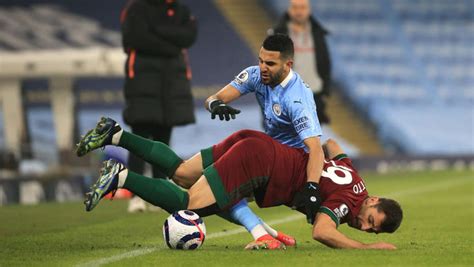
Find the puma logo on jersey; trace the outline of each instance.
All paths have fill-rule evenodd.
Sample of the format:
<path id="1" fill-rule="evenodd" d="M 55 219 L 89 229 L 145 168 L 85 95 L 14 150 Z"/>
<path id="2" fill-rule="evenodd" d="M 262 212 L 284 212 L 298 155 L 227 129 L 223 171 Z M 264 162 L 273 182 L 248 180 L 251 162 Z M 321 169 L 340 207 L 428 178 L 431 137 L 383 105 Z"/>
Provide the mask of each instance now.
<path id="1" fill-rule="evenodd" d="M 292 102 L 302 104 L 302 101 L 298 100 Z"/>

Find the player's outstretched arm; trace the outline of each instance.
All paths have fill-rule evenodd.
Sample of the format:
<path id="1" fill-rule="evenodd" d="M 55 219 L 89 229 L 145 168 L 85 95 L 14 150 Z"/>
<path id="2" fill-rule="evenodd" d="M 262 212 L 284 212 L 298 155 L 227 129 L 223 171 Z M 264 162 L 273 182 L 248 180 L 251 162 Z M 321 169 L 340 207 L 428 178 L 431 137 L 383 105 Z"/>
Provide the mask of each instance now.
<path id="1" fill-rule="evenodd" d="M 219 116 L 219 119 L 229 121 L 231 118 L 235 120 L 235 115 L 240 113 L 240 110 L 233 108 L 227 104 L 240 97 L 241 93 L 233 86 L 229 84 L 223 88 L 215 94 L 210 96 L 205 102 L 205 107 L 211 114 L 211 118 L 213 119 L 217 116 Z"/>
<path id="2" fill-rule="evenodd" d="M 337 230 L 335 222 L 326 214 L 322 213 L 318 213 L 316 217 L 315 223 L 313 227 L 313 239 L 314 239 L 330 247 L 335 248 L 363 249 L 385 249 L 392 250 L 397 248 L 394 245 L 387 243 L 382 242 L 370 244 L 365 244 L 355 240 L 349 238 Z"/>

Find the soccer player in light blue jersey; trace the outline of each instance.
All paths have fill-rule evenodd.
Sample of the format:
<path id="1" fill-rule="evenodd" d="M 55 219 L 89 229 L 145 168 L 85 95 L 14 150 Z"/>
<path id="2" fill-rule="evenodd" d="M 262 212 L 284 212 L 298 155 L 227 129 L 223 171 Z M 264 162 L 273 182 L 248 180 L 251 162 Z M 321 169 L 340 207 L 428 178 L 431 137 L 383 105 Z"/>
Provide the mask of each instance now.
<path id="1" fill-rule="evenodd" d="M 305 210 L 308 222 L 313 224 L 317 212 L 321 203 L 319 182 L 324 160 L 324 156 L 320 140 L 322 134 L 316 111 L 316 107 L 311 90 L 304 82 L 298 74 L 292 70 L 294 50 L 293 43 L 288 36 L 279 34 L 266 37 L 259 52 L 259 65 L 248 67 L 236 76 L 234 80 L 219 91 L 207 99 L 205 104 L 207 109 L 211 112 L 212 119 L 218 116 L 221 120 L 235 119 L 240 110 L 233 108 L 227 104 L 248 93 L 254 93 L 261 108 L 264 119 L 265 133 L 283 144 L 296 148 L 304 148 L 309 155 L 307 166 L 307 183 L 303 190 L 294 199 L 293 208 Z M 264 246 L 266 241 L 259 243 L 257 241 L 268 240 L 268 234 L 281 241 L 275 234 L 276 232 L 263 223 L 248 207 L 245 202 L 236 205 L 232 210 L 232 216 L 250 231 L 258 243 Z"/>

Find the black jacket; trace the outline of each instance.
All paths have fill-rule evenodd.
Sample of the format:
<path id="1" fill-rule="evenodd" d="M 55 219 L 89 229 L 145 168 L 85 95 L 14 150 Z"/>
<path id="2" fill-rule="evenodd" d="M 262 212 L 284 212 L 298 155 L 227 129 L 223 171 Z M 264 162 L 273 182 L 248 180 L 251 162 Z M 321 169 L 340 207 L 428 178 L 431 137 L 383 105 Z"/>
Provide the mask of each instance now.
<path id="1" fill-rule="evenodd" d="M 313 40 L 316 52 L 315 54 L 316 60 L 315 60 L 318 73 L 322 80 L 323 86 L 321 94 L 325 95 L 329 95 L 330 90 L 331 70 L 331 66 L 329 54 L 326 42 L 325 37 L 328 33 L 313 16 L 310 16 L 310 21 L 312 28 L 312 32 Z M 275 27 L 269 30 L 269 34 L 281 33 L 288 35 L 289 33 L 288 27 L 289 17 L 288 13 L 285 14 Z"/>
<path id="2" fill-rule="evenodd" d="M 155 0 L 136 0 L 131 2 L 122 13 L 122 39 L 124 50 L 128 55 L 125 67 L 126 76 L 124 90 L 126 105 L 123 114 L 126 124 L 156 124 L 168 126 L 183 125 L 195 122 L 193 98 L 191 92 L 189 65 L 187 59 L 186 49 L 193 44 L 197 36 L 197 26 L 187 7 L 175 1 Z"/>

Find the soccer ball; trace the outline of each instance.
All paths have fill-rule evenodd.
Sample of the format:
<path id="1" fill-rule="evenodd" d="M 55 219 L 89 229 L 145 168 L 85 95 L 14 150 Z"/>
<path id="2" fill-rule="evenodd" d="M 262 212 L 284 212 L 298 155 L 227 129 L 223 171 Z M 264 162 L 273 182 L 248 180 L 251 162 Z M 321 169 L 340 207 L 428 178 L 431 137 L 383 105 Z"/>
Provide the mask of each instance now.
<path id="1" fill-rule="evenodd" d="M 163 227 L 163 233 L 164 239 L 168 247 L 172 249 L 179 249 L 192 250 L 200 247 L 204 241 L 206 233 L 205 225 L 203 221 L 198 214 L 188 210 L 181 210 L 170 215 L 165 221 Z"/>

